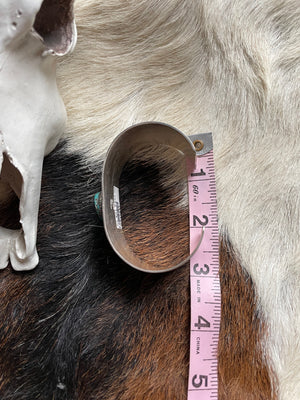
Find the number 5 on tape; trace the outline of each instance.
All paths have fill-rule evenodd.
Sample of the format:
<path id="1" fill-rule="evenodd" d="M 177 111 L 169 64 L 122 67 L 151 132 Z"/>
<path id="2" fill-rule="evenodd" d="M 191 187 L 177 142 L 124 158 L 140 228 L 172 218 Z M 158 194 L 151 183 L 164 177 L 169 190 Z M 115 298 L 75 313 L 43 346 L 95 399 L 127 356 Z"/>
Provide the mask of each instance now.
<path id="1" fill-rule="evenodd" d="M 197 153 L 197 160 L 195 170 L 188 176 L 189 196 L 190 231 L 190 245 L 191 253 L 196 247 L 199 239 L 203 234 L 201 245 L 191 257 L 190 264 L 191 315 L 190 346 L 190 361 L 188 391 L 188 400 L 203 400 L 218 399 L 218 362 L 217 355 L 220 325 L 221 301 L 219 275 L 219 238 L 214 163 L 211 134 L 203 134 L 189 137 L 194 143 Z M 206 152 L 197 151 L 203 148 L 210 150 Z M 210 146 L 206 146 L 209 141 Z"/>

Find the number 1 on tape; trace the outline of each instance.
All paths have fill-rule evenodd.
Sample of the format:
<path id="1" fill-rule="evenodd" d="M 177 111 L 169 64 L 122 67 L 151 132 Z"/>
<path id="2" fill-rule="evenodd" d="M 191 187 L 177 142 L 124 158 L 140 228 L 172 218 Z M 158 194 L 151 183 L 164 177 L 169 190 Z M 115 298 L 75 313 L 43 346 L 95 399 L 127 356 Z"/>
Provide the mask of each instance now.
<path id="1" fill-rule="evenodd" d="M 190 340 L 190 360 L 188 390 L 188 400 L 203 400 L 218 399 L 218 361 L 217 356 L 221 310 L 221 301 L 219 275 L 219 237 L 215 179 L 213 149 L 205 154 L 197 156 L 196 166 L 188 178 L 190 229 L 190 246 L 191 252 L 195 249 L 203 233 L 203 237 L 200 247 L 192 256 L 190 262 L 191 319 Z M 210 134 L 197 135 L 197 139 L 205 141 Z"/>

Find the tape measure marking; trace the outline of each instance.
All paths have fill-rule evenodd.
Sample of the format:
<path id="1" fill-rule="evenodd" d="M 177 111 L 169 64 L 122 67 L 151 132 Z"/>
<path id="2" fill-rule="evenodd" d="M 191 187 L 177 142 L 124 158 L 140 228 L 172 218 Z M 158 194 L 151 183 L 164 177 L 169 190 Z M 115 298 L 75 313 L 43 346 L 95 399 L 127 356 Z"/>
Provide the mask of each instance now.
<path id="1" fill-rule="evenodd" d="M 194 249 L 203 229 L 205 233 L 200 247 L 192 256 L 190 262 L 191 319 L 190 338 L 190 362 L 188 388 L 188 400 L 205 400 L 218 399 L 218 361 L 217 356 L 221 311 L 221 300 L 219 276 L 219 238 L 215 179 L 213 153 L 211 149 L 208 153 L 198 156 L 195 169 L 188 178 L 190 227 L 190 250 Z"/>

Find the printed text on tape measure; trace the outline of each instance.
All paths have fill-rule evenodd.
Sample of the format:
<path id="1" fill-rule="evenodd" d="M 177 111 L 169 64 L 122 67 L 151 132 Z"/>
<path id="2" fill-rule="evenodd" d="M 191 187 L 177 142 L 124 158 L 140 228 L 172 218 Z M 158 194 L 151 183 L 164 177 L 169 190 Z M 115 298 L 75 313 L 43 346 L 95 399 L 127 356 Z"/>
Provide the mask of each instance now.
<path id="1" fill-rule="evenodd" d="M 196 167 L 189 177 L 188 181 L 189 189 L 190 225 L 190 247 L 192 252 L 195 247 L 204 228 L 204 234 L 201 246 L 191 258 L 190 263 L 191 309 L 190 355 L 190 364 L 188 388 L 188 400 L 206 400 L 218 398 L 218 370 L 217 353 L 220 324 L 221 302 L 219 276 L 219 241 L 215 178 L 213 154 L 212 150 L 206 154 L 197 157 Z"/>

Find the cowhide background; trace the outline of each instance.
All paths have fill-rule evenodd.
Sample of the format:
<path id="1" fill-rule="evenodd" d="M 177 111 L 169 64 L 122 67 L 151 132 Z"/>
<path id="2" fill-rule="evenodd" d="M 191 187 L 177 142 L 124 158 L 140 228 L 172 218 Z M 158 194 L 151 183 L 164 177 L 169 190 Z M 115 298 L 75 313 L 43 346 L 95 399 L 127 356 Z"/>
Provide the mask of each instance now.
<path id="1" fill-rule="evenodd" d="M 220 272 L 222 295 L 222 318 L 219 349 L 219 400 L 300 400 L 300 394 L 300 143 L 299 132 L 300 0 L 75 0 L 75 13 L 78 31 L 78 42 L 73 54 L 60 61 L 57 70 L 59 87 L 67 108 L 68 125 L 63 139 L 54 152 L 45 158 L 39 216 L 38 247 L 40 263 L 34 271 L 18 273 L 7 267 L 0 273 L 0 400 L 72 400 L 186 400 L 189 350 L 189 265 L 167 274 L 150 275 L 134 270 L 122 262 L 109 246 L 93 205 L 93 194 L 101 189 L 101 172 L 106 150 L 116 135 L 134 123 L 153 120 L 169 123 L 187 134 L 212 131 L 214 140 L 220 231 Z M 132 243 L 138 244 L 144 234 L 135 225 L 139 214 L 155 228 L 161 223 L 161 208 L 171 216 L 168 228 L 157 238 L 148 230 L 149 244 L 141 248 L 148 257 L 163 237 L 170 253 L 181 251 L 188 237 L 185 224 L 186 204 L 181 197 L 183 182 L 168 178 L 160 171 L 169 171 L 168 176 L 176 176 L 176 163 L 161 154 L 153 154 L 146 160 L 140 159 L 128 164 L 121 178 L 121 208 L 128 221 Z M 2 225 L 18 227 L 17 200 L 12 196 L 10 204 L 1 204 Z"/>

